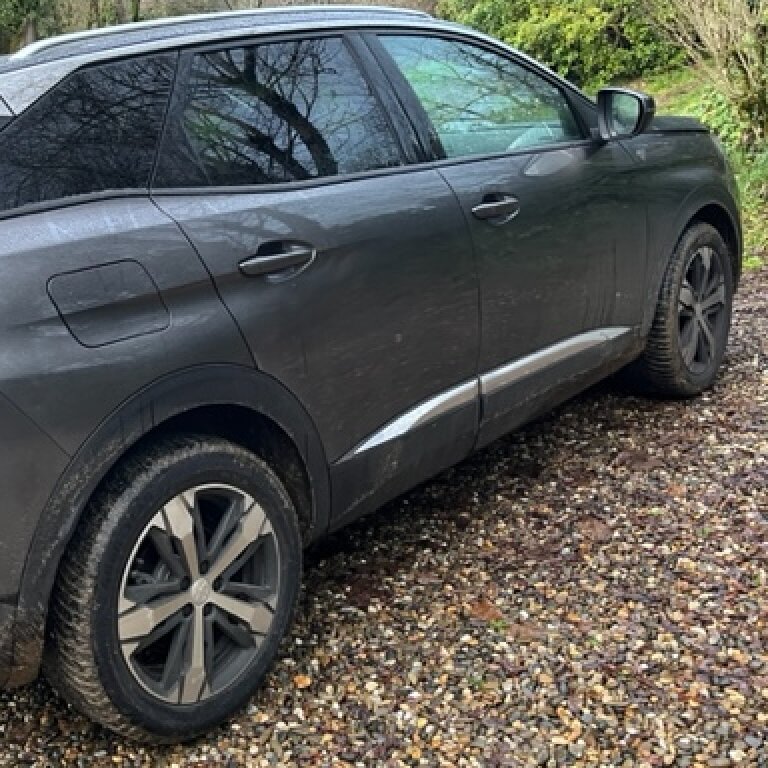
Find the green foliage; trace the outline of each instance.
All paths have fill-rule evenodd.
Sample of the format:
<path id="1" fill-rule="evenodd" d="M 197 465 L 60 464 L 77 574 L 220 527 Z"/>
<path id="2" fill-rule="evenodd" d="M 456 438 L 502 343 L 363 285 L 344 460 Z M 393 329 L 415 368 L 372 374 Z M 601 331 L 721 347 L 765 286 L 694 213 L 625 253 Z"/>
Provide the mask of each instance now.
<path id="1" fill-rule="evenodd" d="M 48 33 L 54 30 L 55 0 L 0 0 L 0 37 L 13 38 L 19 34 L 26 23 L 32 23 L 39 32 Z"/>
<path id="2" fill-rule="evenodd" d="M 613 81 L 670 66 L 671 62 L 680 61 L 681 54 L 675 46 L 660 38 L 634 0 L 495 0 L 441 0 L 438 10 L 441 15 L 483 30 L 504 40 L 544 62 L 569 79 L 587 88 L 594 88 Z"/>

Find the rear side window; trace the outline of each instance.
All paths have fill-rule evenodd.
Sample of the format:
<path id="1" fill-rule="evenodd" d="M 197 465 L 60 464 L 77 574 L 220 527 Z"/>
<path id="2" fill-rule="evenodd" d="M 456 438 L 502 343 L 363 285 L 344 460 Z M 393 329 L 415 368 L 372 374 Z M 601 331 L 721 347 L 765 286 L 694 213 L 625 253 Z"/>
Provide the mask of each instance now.
<path id="1" fill-rule="evenodd" d="M 398 166 L 402 161 L 400 150 L 384 112 L 341 38 L 323 38 L 256 45 L 193 55 L 187 81 L 164 145 L 154 186 L 161 187 L 257 185 L 310 179 Z"/>
<path id="2" fill-rule="evenodd" d="M 78 72 L 68 77 L 0 132 L 0 211 L 95 192 L 148 189 L 157 146 L 175 69 L 176 53 L 110 63 Z"/>
<path id="3" fill-rule="evenodd" d="M 582 135 L 563 93 L 548 80 L 510 59 L 481 47 L 461 41 L 434 37 L 383 35 L 380 40 L 420 100 L 441 141 L 447 158 L 494 154 L 582 139 Z"/>

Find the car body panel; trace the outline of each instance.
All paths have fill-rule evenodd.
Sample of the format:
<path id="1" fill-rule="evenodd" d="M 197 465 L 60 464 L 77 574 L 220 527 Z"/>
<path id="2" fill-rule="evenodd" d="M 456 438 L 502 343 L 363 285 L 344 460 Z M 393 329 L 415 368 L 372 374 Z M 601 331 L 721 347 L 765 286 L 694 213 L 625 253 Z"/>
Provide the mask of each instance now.
<path id="1" fill-rule="evenodd" d="M 630 208 L 619 188 L 632 184 L 634 165 L 620 146 L 611 144 L 598 148 L 576 147 L 521 154 L 440 167 L 440 172 L 457 193 L 472 232 L 480 279 L 482 323 L 482 338 L 479 369 L 482 374 L 581 333 L 617 324 L 638 325 L 642 304 L 642 278 L 645 271 L 645 211 L 642 205 Z M 519 200 L 519 214 L 504 224 L 475 219 L 470 211 L 487 195 L 511 196 Z M 496 434 L 508 423 L 518 422 L 503 392 L 483 396 L 483 426 Z M 549 375 L 545 373 L 539 386 L 546 387 Z"/>
<path id="2" fill-rule="evenodd" d="M 189 196 L 156 195 L 157 203 L 181 225 L 212 274 L 223 299 L 244 332 L 259 368 L 281 381 L 311 412 L 330 460 L 335 461 L 383 425 L 415 404 L 474 375 L 478 337 L 478 293 L 472 249 L 461 212 L 449 187 L 435 170 L 414 170 L 410 172 L 274 192 L 212 194 Z M 256 253 L 265 242 L 293 241 L 306 243 L 317 251 L 313 262 L 296 276 L 243 276 L 238 264 Z"/>
<path id="3" fill-rule="evenodd" d="M 722 153 L 709 135 L 698 130 L 689 132 L 673 131 L 668 132 L 652 131 L 622 142 L 634 161 L 633 185 L 625 190 L 624 196 L 630 206 L 646 208 L 648 217 L 647 270 L 644 275 L 637 274 L 639 290 L 643 299 L 642 332 L 647 333 L 652 322 L 659 288 L 668 259 L 687 226 L 707 206 L 716 206 L 726 215 L 731 224 L 735 237 L 732 247 L 735 251 L 736 279 L 740 270 L 742 247 L 740 220 L 735 183 Z"/>
<path id="4" fill-rule="evenodd" d="M 147 383 L 167 373 L 199 363 L 227 362 L 251 365 L 253 361 L 233 321 L 221 303 L 203 265 L 174 222 L 158 210 L 148 197 L 132 197 L 122 200 L 106 200 L 8 219 L 2 223 L 4 236 L 0 244 L 0 261 L 4 277 L 15 289 L 4 307 L 3 345 L 0 355 L 3 371 L 0 391 L 42 428 L 66 453 L 74 453 L 105 417 Z M 49 279 L 128 260 L 137 263 L 150 278 L 146 294 L 111 306 L 110 323 L 128 337 L 110 344 L 86 347 L 71 334 L 50 296 Z M 133 334 L 130 326 L 136 310 L 157 302 L 157 290 L 169 315 L 167 325 L 151 333 Z M 80 297 L 76 291 L 68 299 L 84 326 L 97 298 L 88 292 L 93 289 L 110 290 L 103 281 L 94 283 L 82 279 Z M 118 282 L 116 291 L 127 288 Z"/>

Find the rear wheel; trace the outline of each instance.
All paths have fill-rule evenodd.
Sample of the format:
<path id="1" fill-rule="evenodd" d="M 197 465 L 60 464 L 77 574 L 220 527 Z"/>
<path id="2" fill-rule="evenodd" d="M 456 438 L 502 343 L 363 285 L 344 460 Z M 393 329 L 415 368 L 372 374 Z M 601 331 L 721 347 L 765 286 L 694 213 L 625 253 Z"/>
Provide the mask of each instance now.
<path id="1" fill-rule="evenodd" d="M 245 703 L 265 673 L 290 622 L 298 592 L 301 549 L 295 510 L 283 486 L 268 466 L 241 447 L 213 438 L 188 436 L 165 441 L 124 465 L 96 496 L 63 561 L 54 595 L 47 661 L 53 682 L 76 707 L 113 730 L 141 740 L 176 741 L 191 738 L 231 715 Z"/>
<path id="2" fill-rule="evenodd" d="M 728 248 L 719 233 L 710 225 L 699 222 L 690 227 L 683 235 L 667 267 L 660 292 L 653 323 L 643 355 L 629 368 L 633 377 L 653 393 L 675 397 L 696 396 L 713 384 L 724 355 L 731 319 L 733 292 L 733 276 Z"/>

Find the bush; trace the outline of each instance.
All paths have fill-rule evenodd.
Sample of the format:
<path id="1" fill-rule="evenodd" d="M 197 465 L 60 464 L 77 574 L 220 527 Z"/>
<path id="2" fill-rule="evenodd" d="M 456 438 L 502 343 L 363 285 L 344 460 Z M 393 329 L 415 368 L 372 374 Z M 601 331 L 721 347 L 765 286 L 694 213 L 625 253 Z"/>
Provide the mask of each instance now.
<path id="1" fill-rule="evenodd" d="M 475 27 L 500 38 L 542 61 L 564 76 L 585 88 L 595 88 L 603 84 L 672 66 L 682 60 L 679 49 L 659 36 L 633 0 L 470 0 L 441 0 L 437 10 L 442 16 Z"/>
<path id="2" fill-rule="evenodd" d="M 673 4 L 661 0 L 642 0 L 654 12 L 658 25 L 670 39 L 680 45 L 687 55 L 709 79 L 721 97 L 707 106 L 711 123 L 728 129 L 726 135 L 738 133 L 741 145 L 747 151 L 762 152 L 768 137 L 768 4 L 765 0 L 676 0 Z M 730 121 L 734 125 L 726 126 L 725 121 Z"/>

